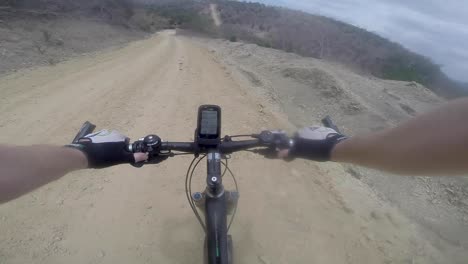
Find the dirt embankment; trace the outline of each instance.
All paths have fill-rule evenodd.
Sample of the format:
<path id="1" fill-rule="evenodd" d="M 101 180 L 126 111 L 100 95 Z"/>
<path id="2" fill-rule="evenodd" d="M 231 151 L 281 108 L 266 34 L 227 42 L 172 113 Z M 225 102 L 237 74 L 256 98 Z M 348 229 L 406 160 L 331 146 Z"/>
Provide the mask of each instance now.
<path id="1" fill-rule="evenodd" d="M 222 62 L 239 78 L 245 80 L 247 84 L 260 94 L 266 95 L 272 103 L 288 116 L 290 122 L 299 127 L 320 123 L 320 119 L 327 115 L 332 117 L 345 134 L 351 135 L 378 130 L 395 125 L 418 114 L 438 106 L 445 101 L 417 83 L 383 80 L 368 76 L 360 76 L 341 66 L 321 60 L 301 57 L 296 55 L 260 47 L 255 45 L 222 41 L 206 41 L 198 38 L 199 42 L 211 48 L 212 52 L 222 58 Z M 397 206 L 407 215 L 426 227 L 428 236 L 441 238 L 456 247 L 468 248 L 468 179 L 464 177 L 443 177 L 439 178 L 419 177 L 401 177 L 352 166 L 347 166 L 347 171 L 358 180 L 370 186 L 379 196 Z"/>
<path id="2" fill-rule="evenodd" d="M 48 143 L 62 145 L 68 143 L 84 120 L 91 120 L 100 127 L 117 129 L 134 139 L 154 132 L 168 140 L 190 140 L 193 135 L 196 107 L 201 104 L 212 103 L 223 106 L 223 134 L 244 134 L 266 129 L 282 128 L 293 132 L 297 126 L 316 121 L 326 113 L 339 117 L 336 122 L 349 134 L 353 129 L 375 129 L 408 117 L 412 111 L 421 111 L 441 101 L 421 86 L 409 87 L 402 83 L 371 80 L 347 73 L 335 66 L 253 46 L 190 38 L 167 31 L 145 40 L 134 42 L 123 48 L 90 55 L 30 71 L 21 71 L 3 77 L 0 83 L 0 143 L 12 143 L 21 138 L 20 144 Z M 466 252 L 460 245 L 454 245 L 436 237 L 427 238 L 427 229 L 405 215 L 393 204 L 379 197 L 379 192 L 353 177 L 339 164 L 324 164 L 298 160 L 289 163 L 266 158 L 247 152 L 232 156 L 231 169 L 237 174 L 241 195 L 237 218 L 231 230 L 234 240 L 235 259 L 241 263 L 464 263 Z M 79 171 L 14 201 L 0 206 L 0 263 L 201 263 L 203 235 L 185 200 L 183 177 L 191 158 L 181 155 L 161 164 L 137 170 L 129 166 L 119 166 L 108 169 Z M 197 176 L 195 190 L 202 188 L 204 180 L 202 167 Z M 377 95 L 387 98 L 390 105 L 368 99 Z M 358 94 L 358 85 L 368 89 Z M 374 125 L 367 128 L 362 127 L 363 122 Z"/>
<path id="3" fill-rule="evenodd" d="M 146 37 L 148 33 L 120 25 L 113 25 L 99 20 L 77 15 L 62 15 L 55 13 L 26 10 L 6 11 L 0 9 L 0 75 L 17 71 L 21 69 L 47 65 L 54 65 L 69 58 L 113 47 L 117 48 L 129 42 Z"/>

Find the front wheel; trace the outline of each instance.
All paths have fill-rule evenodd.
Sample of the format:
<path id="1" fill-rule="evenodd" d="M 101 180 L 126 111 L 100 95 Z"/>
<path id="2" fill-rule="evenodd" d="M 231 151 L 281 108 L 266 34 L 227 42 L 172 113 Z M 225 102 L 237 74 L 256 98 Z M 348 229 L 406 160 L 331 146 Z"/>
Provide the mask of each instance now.
<path id="1" fill-rule="evenodd" d="M 230 235 L 229 234 L 227 238 L 228 254 L 228 264 L 233 264 L 233 247 L 232 236 Z M 207 239 L 205 236 L 204 243 L 204 264 L 209 264 L 208 261 L 208 248 Z"/>

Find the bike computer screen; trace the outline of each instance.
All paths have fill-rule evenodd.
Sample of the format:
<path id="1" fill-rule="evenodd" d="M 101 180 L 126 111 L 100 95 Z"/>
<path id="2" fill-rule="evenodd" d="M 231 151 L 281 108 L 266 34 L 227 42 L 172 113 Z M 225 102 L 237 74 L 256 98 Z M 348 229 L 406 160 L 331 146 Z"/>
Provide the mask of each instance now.
<path id="1" fill-rule="evenodd" d="M 198 116 L 197 140 L 200 145 L 215 145 L 219 143 L 220 136 L 221 130 L 221 109 L 219 106 L 211 105 L 204 105 L 199 107 Z"/>

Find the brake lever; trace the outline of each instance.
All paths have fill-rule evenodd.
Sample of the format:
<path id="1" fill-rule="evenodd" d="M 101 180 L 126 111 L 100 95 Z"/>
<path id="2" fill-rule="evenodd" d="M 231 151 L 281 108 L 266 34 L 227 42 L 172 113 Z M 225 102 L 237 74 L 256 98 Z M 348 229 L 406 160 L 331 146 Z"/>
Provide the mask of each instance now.
<path id="1" fill-rule="evenodd" d="M 146 162 L 144 160 L 143 162 L 131 163 L 132 166 L 136 168 L 140 168 L 143 167 Z"/>
<path id="2" fill-rule="evenodd" d="M 276 150 L 272 148 L 269 148 L 265 149 L 259 149 L 249 150 L 252 152 L 256 154 L 259 154 L 263 156 L 268 159 L 278 159 L 278 155 Z"/>
<path id="3" fill-rule="evenodd" d="M 278 150 L 285 149 L 289 149 L 293 146 L 294 142 L 287 134 L 285 131 L 279 130 L 273 130 L 269 131 L 262 131 L 257 137 L 260 141 L 261 143 L 271 147 Z"/>
<path id="4" fill-rule="evenodd" d="M 261 143 L 268 147 L 267 149 L 257 149 L 252 152 L 260 154 L 269 159 L 278 159 L 278 153 L 280 150 L 293 148 L 294 141 L 289 137 L 285 131 L 279 130 L 273 130 L 269 131 L 263 131 L 259 134 L 254 136 L 259 139 Z"/>
<path id="5" fill-rule="evenodd" d="M 80 142 L 78 141 L 87 135 L 90 134 L 95 130 L 96 126 L 88 121 L 86 121 L 82 126 L 77 134 L 71 143 L 76 144 Z"/>
<path id="6" fill-rule="evenodd" d="M 131 163 L 132 166 L 136 168 L 140 168 L 147 164 L 158 164 L 162 162 L 170 157 L 174 155 L 171 151 L 170 153 L 169 153 L 149 154 L 148 160 L 136 163 Z"/>
<path id="7" fill-rule="evenodd" d="M 326 127 L 333 129 L 337 132 L 341 134 L 341 131 L 339 129 L 334 123 L 330 116 L 326 116 L 326 117 L 322 119 L 322 124 Z"/>

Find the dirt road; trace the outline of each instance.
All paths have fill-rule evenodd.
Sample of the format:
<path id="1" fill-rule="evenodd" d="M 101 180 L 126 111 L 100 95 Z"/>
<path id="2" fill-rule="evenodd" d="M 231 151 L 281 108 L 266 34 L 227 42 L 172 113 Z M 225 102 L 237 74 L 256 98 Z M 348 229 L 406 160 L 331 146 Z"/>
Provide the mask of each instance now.
<path id="1" fill-rule="evenodd" d="M 210 13 L 213 20 L 216 26 L 219 27 L 222 23 L 222 21 L 219 13 L 217 9 L 217 4 L 212 3 L 211 5 L 210 3 Z"/>
<path id="2" fill-rule="evenodd" d="M 249 133 L 268 128 L 284 128 L 292 131 L 293 126 L 263 98 L 235 79 L 211 52 L 183 37 L 168 31 L 146 40 L 135 42 L 121 50 L 110 51 L 49 67 L 7 76 L 0 81 L 0 142 L 19 144 L 48 143 L 62 145 L 68 143 L 84 121 L 89 120 L 101 127 L 117 129 L 134 139 L 155 132 L 166 140 L 190 140 L 194 130 L 197 106 L 206 102 L 223 106 L 223 134 Z M 0 207 L 0 263 L 201 263 L 203 234 L 187 204 L 183 188 L 185 171 L 191 157 L 178 157 L 156 166 L 147 166 L 138 170 L 126 165 L 102 170 L 89 170 L 73 173 L 47 186 Z M 421 237 L 419 227 L 402 216 L 397 210 L 382 202 L 363 184 L 346 174 L 340 165 L 309 162 L 298 160 L 290 163 L 265 159 L 250 153 L 241 153 L 233 157 L 229 164 L 238 177 L 241 195 L 237 219 L 232 228 L 236 263 L 448 263 L 457 263 L 456 255 L 442 242 L 435 246 Z M 196 185 L 201 188 L 204 180 L 202 167 Z"/>

